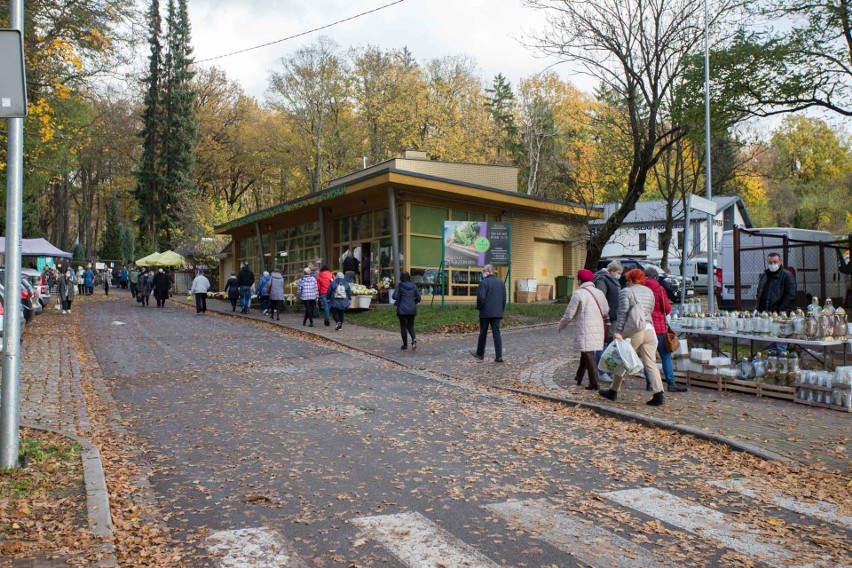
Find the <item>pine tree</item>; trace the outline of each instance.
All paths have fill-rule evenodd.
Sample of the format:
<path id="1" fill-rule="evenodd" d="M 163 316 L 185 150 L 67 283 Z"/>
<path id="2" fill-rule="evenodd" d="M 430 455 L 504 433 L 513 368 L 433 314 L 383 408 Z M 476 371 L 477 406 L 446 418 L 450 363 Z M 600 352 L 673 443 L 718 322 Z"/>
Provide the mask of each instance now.
<path id="1" fill-rule="evenodd" d="M 152 0 L 148 15 L 149 37 L 150 50 L 148 75 L 144 79 L 146 90 L 144 101 L 143 126 L 140 136 L 142 140 L 142 151 L 139 168 L 136 173 L 137 181 L 135 196 L 139 205 L 139 231 L 140 239 L 148 241 L 155 250 L 158 246 L 160 197 L 163 178 L 160 157 L 161 151 L 160 144 L 163 137 L 163 117 L 160 90 L 161 86 L 162 48 L 160 40 L 161 32 L 161 19 L 158 0 Z"/>
<path id="2" fill-rule="evenodd" d="M 195 191 L 193 174 L 194 162 L 194 149 L 196 137 L 195 94 L 192 82 L 194 76 L 187 0 L 177 0 L 177 7 L 174 0 L 168 0 L 168 48 L 165 63 L 166 85 L 164 95 L 167 135 L 163 141 L 165 172 L 165 190 L 162 196 L 164 205 L 162 223 L 163 237 L 169 247 L 174 245 L 175 231 L 180 228 L 181 222 L 182 201 L 193 198 Z"/>
<path id="3" fill-rule="evenodd" d="M 106 215 L 106 227 L 102 239 L 102 245 L 99 254 L 100 258 L 106 260 L 124 260 L 121 245 L 121 232 L 122 226 L 120 218 L 118 196 L 114 192 L 107 206 Z"/>
<path id="4" fill-rule="evenodd" d="M 516 156 L 519 150 L 518 137 L 518 129 L 514 121 L 514 109 L 515 97 L 510 84 L 501 73 L 495 76 L 491 88 L 485 88 L 487 95 L 485 105 L 496 125 L 499 133 L 499 140 L 497 150 L 498 162 L 510 160 Z"/>

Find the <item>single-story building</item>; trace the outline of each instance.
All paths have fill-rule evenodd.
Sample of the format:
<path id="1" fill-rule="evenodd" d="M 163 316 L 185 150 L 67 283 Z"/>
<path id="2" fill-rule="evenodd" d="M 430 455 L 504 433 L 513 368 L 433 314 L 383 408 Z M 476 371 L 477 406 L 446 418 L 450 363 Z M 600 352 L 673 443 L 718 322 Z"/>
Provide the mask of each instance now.
<path id="1" fill-rule="evenodd" d="M 280 266 L 287 282 L 297 280 L 306 265 L 327 263 L 334 270 L 339 270 L 344 256 L 351 253 L 361 260 L 360 281 L 367 285 L 377 284 L 384 277 L 408 271 L 424 295 L 441 294 L 439 272 L 443 267 L 448 301 L 473 301 L 482 272 L 478 266 L 442 266 L 444 221 L 504 222 L 510 224 L 510 267 L 500 267 L 497 274 L 505 279 L 510 268 L 514 291 L 517 279 L 537 279 L 539 283 L 553 284 L 556 276 L 574 274 L 584 264 L 589 212 L 578 205 L 517 192 L 518 169 L 511 166 L 459 163 L 430 160 L 424 152 L 406 151 L 402 158 L 393 158 L 331 181 L 326 189 L 285 202 L 215 227 L 216 233 L 231 235 L 233 267 L 247 261 L 254 272 Z"/>
<path id="2" fill-rule="evenodd" d="M 662 200 L 638 201 L 634 210 L 627 215 L 621 226 L 612 236 L 602 251 L 602 259 L 608 259 L 626 257 L 639 257 L 658 262 L 664 254 L 660 245 L 661 235 L 665 230 L 666 218 L 666 202 Z M 737 196 L 721 196 L 711 198 L 717 204 L 717 212 L 714 219 L 714 250 L 718 250 L 723 232 L 731 229 L 736 225 L 749 228 L 753 226 L 743 200 Z M 707 216 L 703 214 L 692 215 L 690 222 L 689 258 L 707 258 Z M 672 227 L 673 233 L 669 248 L 669 259 L 680 258 L 685 243 L 683 206 L 681 200 L 674 204 L 672 214 Z M 590 229 L 592 233 L 619 208 L 620 203 L 605 203 L 598 206 L 603 212 L 603 218 L 590 221 Z"/>

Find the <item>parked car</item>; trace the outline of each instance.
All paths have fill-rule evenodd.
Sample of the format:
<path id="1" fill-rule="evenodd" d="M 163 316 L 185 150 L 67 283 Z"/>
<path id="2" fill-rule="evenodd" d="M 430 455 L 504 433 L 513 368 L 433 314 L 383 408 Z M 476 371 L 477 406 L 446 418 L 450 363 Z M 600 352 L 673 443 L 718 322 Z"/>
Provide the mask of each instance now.
<path id="1" fill-rule="evenodd" d="M 5 290 L 2 283 L 0 283 L 0 352 L 2 352 L 2 340 L 4 327 L 5 309 Z M 25 323 L 25 318 L 21 316 L 20 320 L 21 330 L 21 342 L 23 342 L 23 330 Z"/>
<path id="2" fill-rule="evenodd" d="M 51 298 L 49 283 L 45 282 L 43 273 L 33 269 L 24 268 L 21 275 L 25 276 L 34 287 L 37 299 L 42 308 L 46 307 L 50 304 Z M 37 307 L 36 312 L 40 311 Z"/>
<path id="3" fill-rule="evenodd" d="M 659 274 L 658 280 L 665 290 L 670 301 L 679 303 L 681 290 L 684 281 L 680 276 L 669 274 L 658 265 L 645 259 L 627 258 L 620 258 L 616 259 L 602 259 L 599 263 L 599 269 L 604 269 L 608 264 L 614 260 L 620 261 L 625 268 L 620 281 L 622 288 L 626 285 L 626 274 L 629 270 L 638 269 L 644 270 L 648 267 L 654 267 Z M 687 279 L 685 282 L 687 298 L 694 296 L 695 291 L 694 286 L 691 280 Z"/>

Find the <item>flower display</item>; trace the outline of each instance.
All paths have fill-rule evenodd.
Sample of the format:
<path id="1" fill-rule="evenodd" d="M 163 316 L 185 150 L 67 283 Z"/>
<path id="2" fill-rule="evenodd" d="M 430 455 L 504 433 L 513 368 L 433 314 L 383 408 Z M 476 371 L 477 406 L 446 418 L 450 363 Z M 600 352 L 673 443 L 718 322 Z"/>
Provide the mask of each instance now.
<path id="1" fill-rule="evenodd" d="M 391 288 L 393 284 L 393 280 L 391 277 L 387 276 L 383 277 L 379 284 L 379 287 L 383 289 L 389 289 Z"/>
<path id="2" fill-rule="evenodd" d="M 372 289 L 365 286 L 366 285 L 352 283 L 354 284 L 350 284 L 350 289 L 353 296 L 370 296 L 374 297 L 378 294 L 378 290 Z"/>

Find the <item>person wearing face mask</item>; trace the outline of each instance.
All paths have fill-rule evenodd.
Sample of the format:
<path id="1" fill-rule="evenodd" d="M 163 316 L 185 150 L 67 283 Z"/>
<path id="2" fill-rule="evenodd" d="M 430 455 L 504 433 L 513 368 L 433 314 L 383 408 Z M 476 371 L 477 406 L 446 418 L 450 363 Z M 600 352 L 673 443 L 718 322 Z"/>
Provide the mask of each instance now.
<path id="1" fill-rule="evenodd" d="M 758 311 L 775 312 L 790 311 L 794 306 L 796 294 L 796 284 L 795 279 L 791 273 L 782 268 L 781 257 L 777 252 L 771 252 L 767 257 L 767 268 L 759 278 L 756 297 Z"/>
<path id="2" fill-rule="evenodd" d="M 605 340 L 603 349 L 613 341 L 613 326 L 617 320 L 618 298 L 620 290 L 620 279 L 624 269 L 623 264 L 616 260 L 609 263 L 605 269 L 602 269 L 595 273 L 593 282 L 595 287 L 603 293 L 607 301 L 609 308 L 606 320 L 606 327 Z M 601 373 L 600 379 L 608 383 L 612 379 L 608 373 Z M 603 351 L 595 351 L 595 363 L 599 363 Z"/>

